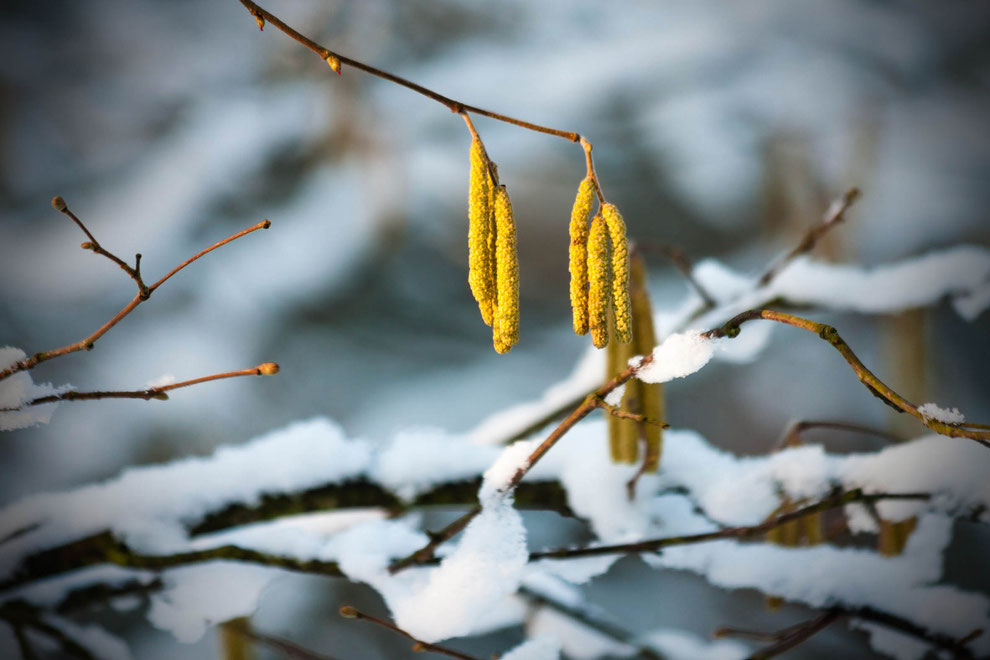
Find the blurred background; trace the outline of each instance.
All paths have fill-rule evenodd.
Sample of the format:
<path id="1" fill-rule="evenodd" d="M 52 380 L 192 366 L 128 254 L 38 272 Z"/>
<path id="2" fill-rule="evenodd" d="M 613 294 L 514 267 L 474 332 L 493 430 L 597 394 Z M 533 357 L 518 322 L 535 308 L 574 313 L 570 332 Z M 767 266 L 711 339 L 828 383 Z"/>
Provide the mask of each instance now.
<path id="1" fill-rule="evenodd" d="M 145 279 L 153 281 L 199 249 L 268 217 L 273 228 L 239 239 L 180 273 L 96 345 L 95 350 L 48 362 L 32 372 L 34 379 L 91 390 L 138 389 L 167 374 L 181 380 L 276 360 L 283 372 L 274 379 L 240 379 L 176 391 L 168 402 L 108 401 L 63 404 L 49 425 L 4 435 L 0 503 L 113 476 L 123 467 L 203 454 L 303 418 L 327 414 L 356 436 L 385 440 L 398 428 L 428 424 L 461 432 L 502 407 L 530 399 L 570 372 L 588 340 L 571 334 L 567 284 L 567 220 L 585 162 L 579 146 L 479 117 L 475 123 L 512 196 L 518 224 L 522 291 L 522 340 L 508 356 L 496 356 L 466 284 L 466 209 L 469 136 L 461 120 L 431 100 L 349 68 L 338 78 L 310 52 L 269 26 L 262 33 L 237 1 L 93 2 L 7 3 L 0 39 L 0 342 L 32 353 L 78 340 L 98 327 L 133 297 L 133 284 L 112 264 L 77 247 L 85 237 L 48 203 L 60 194 L 106 248 L 128 259 L 140 251 Z M 264 6 L 320 43 L 470 104 L 588 136 L 607 196 L 622 209 L 631 236 L 642 243 L 678 246 L 692 259 L 714 257 L 754 275 L 816 222 L 832 198 L 856 184 L 865 196 L 816 253 L 819 257 L 874 265 L 957 243 L 990 244 L 990 144 L 985 123 L 990 113 L 990 4 L 953 5 L 847 0 L 801 6 L 782 0 L 743 3 L 454 1 L 294 0 Z M 907 438 L 923 429 L 893 416 L 856 384 L 844 363 L 807 335 L 782 331 L 756 365 L 719 365 L 667 388 L 669 420 L 738 453 L 766 453 L 794 419 L 838 419 L 886 428 Z M 869 366 L 908 399 L 958 407 L 971 419 L 990 419 L 990 314 L 966 324 L 944 305 L 894 317 L 825 314 Z M 779 629 L 806 616 L 796 607 L 768 615 L 759 594 L 718 592 L 690 574 L 656 574 L 627 559 L 586 591 L 632 628 L 679 626 L 707 636 L 717 625 Z M 383 615 L 382 601 L 363 587 L 290 576 L 265 598 L 256 625 L 337 657 L 405 657 L 406 644 L 333 614 L 342 601 Z M 131 640 L 136 657 L 217 657 L 214 636 L 185 648 L 133 617 L 112 616 L 107 625 Z M 962 524 L 947 580 L 986 590 L 990 577 L 970 553 L 987 535 Z M 655 308 L 672 307 L 688 292 L 669 262 L 649 256 Z M 838 629 L 803 646 L 793 657 L 824 657 L 851 643 L 865 655 L 860 635 Z M 574 538 L 578 524 L 530 516 L 533 546 Z M 807 436 L 837 452 L 880 446 L 874 439 L 821 432 Z M 513 629 L 457 645 L 482 655 L 507 648 L 523 634 Z"/>

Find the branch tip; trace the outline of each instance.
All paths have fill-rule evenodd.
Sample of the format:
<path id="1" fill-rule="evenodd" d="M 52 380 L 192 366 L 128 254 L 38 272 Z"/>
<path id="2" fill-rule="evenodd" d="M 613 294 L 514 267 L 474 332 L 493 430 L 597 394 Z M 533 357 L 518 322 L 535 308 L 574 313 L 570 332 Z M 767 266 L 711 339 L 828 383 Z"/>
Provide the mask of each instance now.
<path id="1" fill-rule="evenodd" d="M 265 219 L 261 224 L 261 228 L 266 229 L 270 228 L 271 224 L 272 224 L 270 220 L 269 219 Z"/>
<path id="2" fill-rule="evenodd" d="M 258 375 L 271 376 L 279 373 L 280 369 L 279 365 L 274 362 L 267 362 L 260 365 L 256 368 Z"/>
<path id="3" fill-rule="evenodd" d="M 51 201 L 52 206 L 59 212 L 65 212 L 67 209 L 67 205 L 64 199 L 60 196 L 54 196 Z"/>
<path id="4" fill-rule="evenodd" d="M 349 619 L 356 619 L 360 618 L 360 612 L 352 606 L 346 605 L 339 608 L 339 613 L 341 617 Z"/>

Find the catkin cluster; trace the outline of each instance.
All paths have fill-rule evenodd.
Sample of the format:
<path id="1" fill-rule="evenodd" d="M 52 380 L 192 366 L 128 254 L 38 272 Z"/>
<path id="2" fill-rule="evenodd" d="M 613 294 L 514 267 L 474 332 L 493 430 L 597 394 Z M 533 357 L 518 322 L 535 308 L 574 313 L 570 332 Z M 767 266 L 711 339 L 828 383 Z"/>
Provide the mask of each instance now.
<path id="1" fill-rule="evenodd" d="M 609 344 L 609 316 L 614 317 L 614 336 L 619 343 L 628 344 L 632 339 L 631 303 L 629 292 L 629 263 L 625 224 L 619 211 L 613 204 L 603 203 L 598 214 L 588 223 L 598 186 L 590 175 L 584 179 L 579 186 L 569 223 L 570 243 L 569 255 L 570 289 L 574 331 L 579 335 L 590 332 L 594 346 L 602 348 Z"/>
<path id="2" fill-rule="evenodd" d="M 634 464 L 639 461 L 641 440 L 646 449 L 642 463 L 642 472 L 654 472 L 658 470 L 662 448 L 662 427 L 658 424 L 664 417 L 662 384 L 647 383 L 634 378 L 627 382 L 619 407 L 623 411 L 642 415 L 645 420 L 641 422 L 609 415 L 609 440 L 611 457 L 614 462 Z M 651 352 L 656 343 L 653 315 L 646 284 L 645 266 L 640 256 L 630 258 L 630 284 L 632 340 L 629 344 L 611 342 L 607 349 L 606 379 L 611 379 L 626 368 L 631 357 Z M 612 320 L 613 328 L 617 317 Z"/>
<path id="3" fill-rule="evenodd" d="M 474 137 L 470 152 L 469 212 L 469 285 L 485 323 L 493 328 L 493 346 L 498 353 L 506 353 L 519 341 L 519 286 L 515 223 L 511 204 L 505 186 L 496 184 L 492 176 L 494 165 L 489 160 L 480 139 Z"/>

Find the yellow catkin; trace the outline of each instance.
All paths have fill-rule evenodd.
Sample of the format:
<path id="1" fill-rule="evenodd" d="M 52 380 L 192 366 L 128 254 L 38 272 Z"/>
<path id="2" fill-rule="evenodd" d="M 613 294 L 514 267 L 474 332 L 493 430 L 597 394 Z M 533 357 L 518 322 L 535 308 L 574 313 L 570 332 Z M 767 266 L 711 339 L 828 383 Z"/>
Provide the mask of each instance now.
<path id="1" fill-rule="evenodd" d="M 606 223 L 611 243 L 612 275 L 612 299 L 615 322 L 615 338 L 622 343 L 629 343 L 632 339 L 631 307 L 629 289 L 629 263 L 625 224 L 617 208 L 613 205 L 607 203 L 602 206 L 602 215 Z"/>
<path id="2" fill-rule="evenodd" d="M 633 331 L 632 354 L 644 355 L 652 352 L 657 343 L 653 321 L 653 314 L 646 282 L 646 272 L 642 257 L 637 254 L 630 257 L 630 293 L 632 309 Z M 646 418 L 663 422 L 664 417 L 664 406 L 662 385 L 658 383 L 646 383 L 635 378 L 630 382 L 636 385 L 640 411 Z M 662 451 L 663 429 L 657 424 L 643 424 L 643 433 L 646 444 L 646 455 L 644 459 L 644 472 L 654 472 L 658 470 Z"/>
<path id="3" fill-rule="evenodd" d="M 488 161 L 483 145 L 476 137 L 472 142 L 470 153 L 469 214 L 469 269 L 468 280 L 471 291 L 478 304 L 483 319 L 488 326 L 493 324 L 493 306 L 495 295 L 493 252 L 494 242 L 491 235 L 492 225 L 490 198 L 491 185 L 488 169 Z"/>
<path id="4" fill-rule="evenodd" d="M 572 211 L 569 229 L 570 238 L 569 259 L 570 285 L 570 296 L 573 313 L 573 326 L 576 334 L 583 335 L 588 333 L 588 284 L 587 261 L 587 244 L 589 232 L 589 217 L 596 193 L 596 185 L 592 177 L 587 177 L 580 183 Z"/>
<path id="5" fill-rule="evenodd" d="M 496 232 L 496 273 L 497 303 L 493 335 L 496 352 L 504 353 L 517 343 L 519 338 L 519 290 L 518 263 L 516 247 L 516 231 L 511 203 L 504 184 L 495 189 L 494 200 L 494 209 Z"/>
<path id="6" fill-rule="evenodd" d="M 608 327 L 608 316 L 611 294 L 611 272 L 609 238 L 606 222 L 601 215 L 596 215 L 591 223 L 588 241 L 587 256 L 589 288 L 588 295 L 588 321 L 593 343 L 597 348 L 604 348 L 608 343 L 609 336 Z"/>
<path id="7" fill-rule="evenodd" d="M 618 463 L 637 463 L 639 456 L 639 427 L 636 421 L 608 414 L 608 426 L 611 461 Z M 632 344 L 621 344 L 617 342 L 609 342 L 606 351 L 606 364 L 605 381 L 610 380 L 627 367 L 629 359 L 634 356 Z M 633 379 L 625 384 L 624 392 L 619 404 L 619 409 L 628 412 L 637 412 L 639 408 L 639 396 L 638 379 Z"/>
<path id="8" fill-rule="evenodd" d="M 909 538 L 917 524 L 917 517 L 912 517 L 902 521 L 894 522 L 883 520 L 880 521 L 880 528 L 878 536 L 878 549 L 880 553 L 886 556 L 896 556 L 902 554 Z"/>

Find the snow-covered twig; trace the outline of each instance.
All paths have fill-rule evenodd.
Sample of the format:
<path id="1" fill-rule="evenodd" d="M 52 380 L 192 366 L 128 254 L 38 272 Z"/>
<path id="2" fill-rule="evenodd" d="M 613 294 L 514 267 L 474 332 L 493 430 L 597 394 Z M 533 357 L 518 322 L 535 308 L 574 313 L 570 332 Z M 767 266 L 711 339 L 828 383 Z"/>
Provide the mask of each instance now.
<path id="1" fill-rule="evenodd" d="M 957 424 L 950 424 L 922 414 L 918 407 L 900 395 L 877 377 L 864 365 L 832 326 L 778 311 L 765 309 L 757 309 L 740 313 L 719 327 L 705 332 L 704 336 L 711 338 L 733 338 L 739 335 L 741 325 L 752 320 L 763 319 L 777 322 L 813 332 L 836 349 L 846 361 L 866 388 L 877 397 L 896 410 L 910 414 L 918 419 L 924 425 L 937 433 L 950 437 L 966 437 L 990 448 L 990 431 L 981 431 L 964 428 Z"/>

